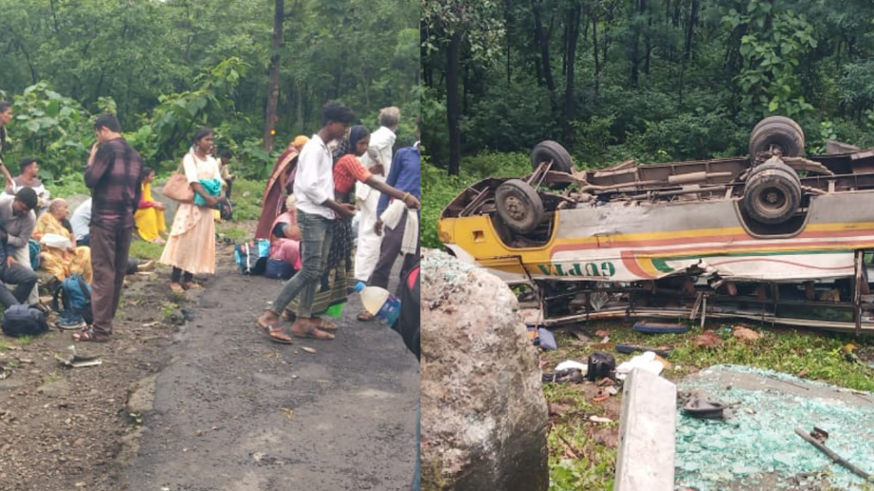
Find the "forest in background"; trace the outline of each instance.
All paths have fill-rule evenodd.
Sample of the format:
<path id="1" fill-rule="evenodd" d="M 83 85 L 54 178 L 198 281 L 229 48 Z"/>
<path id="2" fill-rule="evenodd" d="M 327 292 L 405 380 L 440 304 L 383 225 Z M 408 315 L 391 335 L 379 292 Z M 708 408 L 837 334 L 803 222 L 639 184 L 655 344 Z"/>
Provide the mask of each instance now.
<path id="1" fill-rule="evenodd" d="M 500 168 L 496 160 L 515 161 L 542 139 L 555 139 L 566 146 L 580 166 L 600 166 L 631 158 L 654 162 L 745 154 L 750 130 L 764 115 L 779 114 L 795 118 L 806 131 L 808 153 L 823 151 L 826 139 L 834 138 L 863 146 L 874 146 L 874 3 L 867 0 L 828 1 L 824 0 L 576 0 L 424 0 L 422 16 L 423 141 L 432 164 L 446 172 L 483 175 Z"/>
<path id="2" fill-rule="evenodd" d="M 259 177 L 268 172 L 276 155 L 297 134 L 313 134 L 320 125 L 320 108 L 327 100 L 338 100 L 352 107 L 363 123 L 375 130 L 379 108 L 396 104 L 403 111 L 398 143 L 409 144 L 415 140 L 415 119 L 419 111 L 419 5 L 405 0 L 251 0 L 32 0 L 0 0 L 0 98 L 13 101 L 15 117 L 9 127 L 10 144 L 3 157 L 14 168 L 19 157 L 39 157 L 43 176 L 53 183 L 79 180 L 93 140 L 93 115 L 106 110 L 117 112 L 127 137 L 151 166 L 165 172 L 175 168 L 197 126 L 208 125 L 217 129 L 217 144 L 229 147 L 236 155 L 236 172 L 247 177 Z"/>

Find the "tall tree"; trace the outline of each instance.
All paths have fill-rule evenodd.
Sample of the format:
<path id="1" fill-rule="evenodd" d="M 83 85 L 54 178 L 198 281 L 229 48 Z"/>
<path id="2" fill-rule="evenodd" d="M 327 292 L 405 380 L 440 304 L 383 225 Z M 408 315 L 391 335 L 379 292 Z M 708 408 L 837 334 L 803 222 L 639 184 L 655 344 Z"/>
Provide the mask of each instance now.
<path id="1" fill-rule="evenodd" d="M 277 109 L 279 97 L 280 77 L 280 49 L 282 45 L 283 33 L 283 23 L 285 18 L 284 7 L 284 0 L 274 0 L 273 35 L 272 41 L 269 77 L 265 110 L 264 143 L 264 150 L 268 151 L 272 150 L 274 144 L 275 124 L 278 120 L 277 115 Z"/>

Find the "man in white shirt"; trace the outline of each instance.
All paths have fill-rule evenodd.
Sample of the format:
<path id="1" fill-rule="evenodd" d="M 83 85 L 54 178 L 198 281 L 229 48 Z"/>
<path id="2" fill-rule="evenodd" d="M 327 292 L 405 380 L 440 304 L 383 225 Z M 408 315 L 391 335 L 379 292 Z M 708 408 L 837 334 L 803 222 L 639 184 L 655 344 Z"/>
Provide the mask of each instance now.
<path id="1" fill-rule="evenodd" d="M 49 201 L 50 195 L 42 182 L 38 177 L 39 167 L 37 159 L 30 157 L 25 157 L 20 162 L 20 173 L 18 177 L 12 177 L 5 165 L 0 169 L 3 173 L 6 179 L 6 192 L 10 195 L 14 195 L 22 188 L 27 187 L 34 190 L 38 198 L 38 207 L 34 210 L 37 216 L 47 207 Z"/>
<path id="2" fill-rule="evenodd" d="M 301 269 L 285 284 L 270 309 L 266 310 L 257 320 L 257 324 L 268 332 L 270 340 L 289 345 L 293 340 L 280 328 L 280 314 L 294 298 L 300 295 L 299 305 L 291 331 L 292 335 L 317 339 L 333 339 L 333 334 L 325 330 L 319 319 L 313 318 L 311 309 L 317 285 L 326 266 L 331 240 L 332 222 L 337 216 L 351 218 L 354 213 L 354 205 L 340 203 L 334 200 L 333 171 L 333 160 L 327 142 L 343 137 L 355 116 L 349 108 L 335 103 L 327 103 L 322 110 L 322 128 L 306 144 L 299 155 L 293 191 L 296 198 L 297 219 L 301 234 Z"/>
<path id="3" fill-rule="evenodd" d="M 378 219 L 377 214 L 377 208 L 380 196 L 380 192 L 359 181 L 356 185 L 356 195 L 360 204 L 360 212 L 357 245 L 354 266 L 354 276 L 357 280 L 366 282 L 370 276 L 380 256 L 380 246 L 382 237 L 376 234 L 374 227 Z M 371 135 L 367 153 L 360 159 L 363 165 L 370 170 L 374 177 L 383 181 L 389 173 L 392 160 L 392 151 L 396 136 L 396 132 L 400 116 L 400 110 L 393 106 L 381 109 L 379 115 L 380 128 L 374 131 Z M 373 316 L 363 311 L 359 316 L 359 320 L 368 320 Z"/>
<path id="4" fill-rule="evenodd" d="M 92 198 L 89 197 L 75 209 L 70 219 L 71 225 L 77 246 L 90 246 L 90 228 L 91 212 Z"/>

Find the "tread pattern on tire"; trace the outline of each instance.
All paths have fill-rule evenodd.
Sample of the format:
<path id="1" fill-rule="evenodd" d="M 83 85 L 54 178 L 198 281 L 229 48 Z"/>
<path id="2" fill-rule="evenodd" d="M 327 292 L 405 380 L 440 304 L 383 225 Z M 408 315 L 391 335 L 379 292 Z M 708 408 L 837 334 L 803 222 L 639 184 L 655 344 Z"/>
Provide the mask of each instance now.
<path id="1" fill-rule="evenodd" d="M 782 147 L 784 156 L 795 157 L 803 155 L 805 143 L 804 133 L 799 125 L 792 119 L 782 116 L 770 116 L 759 122 L 754 128 L 750 135 L 749 146 L 749 155 L 753 158 L 765 151 L 773 144 Z"/>

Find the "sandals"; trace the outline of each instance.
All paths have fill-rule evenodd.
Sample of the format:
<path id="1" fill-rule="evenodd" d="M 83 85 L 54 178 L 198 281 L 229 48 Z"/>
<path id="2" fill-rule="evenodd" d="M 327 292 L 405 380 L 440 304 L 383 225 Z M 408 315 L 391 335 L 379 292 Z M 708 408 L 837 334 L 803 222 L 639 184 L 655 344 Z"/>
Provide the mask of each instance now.
<path id="1" fill-rule="evenodd" d="M 267 326 L 266 331 L 269 340 L 281 344 L 293 344 L 293 339 L 284 332 L 280 326 Z"/>
<path id="2" fill-rule="evenodd" d="M 261 321 L 256 319 L 256 327 L 265 332 L 269 340 L 281 344 L 293 344 L 292 338 L 285 333 L 280 326 L 275 324 L 265 325 L 261 323 Z"/>
<path id="3" fill-rule="evenodd" d="M 185 291 L 184 287 L 181 284 L 177 283 L 170 283 L 170 288 L 171 292 L 178 294 L 183 294 Z"/>
<path id="4" fill-rule="evenodd" d="M 190 282 L 186 282 L 183 286 L 185 289 L 192 290 L 202 289 L 204 287 L 197 282 L 191 281 Z"/>
<path id="5" fill-rule="evenodd" d="M 294 327 L 291 330 L 291 334 L 296 337 L 323 340 L 333 340 L 335 336 L 333 334 L 320 329 L 317 325 L 311 324 L 305 324 L 303 332 L 295 332 Z"/>
<path id="6" fill-rule="evenodd" d="M 365 311 L 363 311 L 358 314 L 356 318 L 360 321 L 365 322 L 373 320 L 375 316 L 369 312 Z"/>
<path id="7" fill-rule="evenodd" d="M 313 317 L 311 319 L 315 325 L 314 327 L 323 331 L 333 332 L 337 331 L 339 327 L 337 323 L 318 317 Z"/>
<path id="8" fill-rule="evenodd" d="M 73 334 L 73 338 L 78 341 L 83 342 L 99 342 L 101 343 L 110 341 L 110 335 L 107 333 L 97 331 L 92 327 L 86 327 L 81 330 Z"/>

